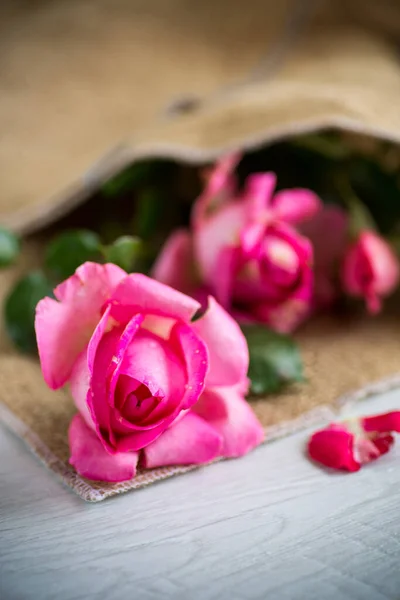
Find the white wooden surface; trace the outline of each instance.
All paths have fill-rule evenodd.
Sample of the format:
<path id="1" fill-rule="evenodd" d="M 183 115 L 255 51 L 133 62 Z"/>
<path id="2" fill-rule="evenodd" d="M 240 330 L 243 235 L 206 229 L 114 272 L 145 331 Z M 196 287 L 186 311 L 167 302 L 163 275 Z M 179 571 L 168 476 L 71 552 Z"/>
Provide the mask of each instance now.
<path id="1" fill-rule="evenodd" d="M 110 600 L 117 599 L 148 600 L 235 600 L 244 599 L 369 600 L 400 600 L 400 438 L 395 450 L 375 464 L 353 475 L 326 472 L 309 463 L 301 452 L 308 434 L 303 432 L 259 449 L 243 459 L 223 463 L 94 505 L 86 504 L 61 485 L 26 449 L 13 435 L 0 427 L 0 596 L 2 600 Z M 400 391 L 359 404 L 357 411 L 373 412 L 400 407 Z"/>

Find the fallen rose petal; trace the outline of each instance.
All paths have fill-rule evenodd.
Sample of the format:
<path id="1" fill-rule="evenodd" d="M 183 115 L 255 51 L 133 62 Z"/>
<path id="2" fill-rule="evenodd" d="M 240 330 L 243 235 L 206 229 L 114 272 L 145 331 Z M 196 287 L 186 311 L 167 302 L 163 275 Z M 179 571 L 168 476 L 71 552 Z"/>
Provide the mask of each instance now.
<path id="1" fill-rule="evenodd" d="M 367 432 L 375 431 L 376 432 L 386 432 L 391 431 L 400 433 L 400 411 L 392 411 L 386 413 L 362 418 L 362 425 L 363 429 Z"/>
<path id="2" fill-rule="evenodd" d="M 110 454 L 106 451 L 103 445 L 97 436 L 86 424 L 80 414 L 78 414 L 73 417 L 70 425 L 68 434 L 70 447 L 70 463 L 80 475 L 92 480 L 98 480 L 110 482 L 119 482 L 131 479 L 136 475 L 136 468 L 139 455 L 134 452 Z"/>
<path id="3" fill-rule="evenodd" d="M 313 434 L 310 439 L 308 445 L 308 451 L 309 455 L 313 460 L 331 468 L 348 470 L 353 472 L 358 471 L 361 467 L 360 463 L 354 459 L 353 450 L 353 443 L 354 439 L 353 435 L 344 430 L 326 428 L 325 430 L 319 431 Z"/>
<path id="4" fill-rule="evenodd" d="M 394 442 L 393 431 L 400 432 L 400 411 L 394 411 L 385 414 L 357 419 L 350 419 L 341 423 L 334 423 L 313 434 L 308 443 L 308 454 L 315 461 L 332 468 L 358 472 L 362 465 L 372 461 L 387 453 Z"/>

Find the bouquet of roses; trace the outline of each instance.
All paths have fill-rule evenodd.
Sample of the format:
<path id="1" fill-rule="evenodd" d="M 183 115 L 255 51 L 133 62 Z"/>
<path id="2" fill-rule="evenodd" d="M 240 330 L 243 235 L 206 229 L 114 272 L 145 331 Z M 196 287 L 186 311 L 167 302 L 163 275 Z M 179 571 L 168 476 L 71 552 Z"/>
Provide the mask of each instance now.
<path id="1" fill-rule="evenodd" d="M 388 149 L 371 156 L 334 134 L 302 137 L 243 157 L 238 154 L 227 155 L 210 168 L 190 171 L 165 163 L 135 165 L 107 184 L 87 205 L 96 204 L 99 220 L 94 231 L 82 229 L 64 231 L 47 245 L 44 270 L 32 272 L 18 282 L 5 301 L 4 314 L 8 333 L 21 350 L 38 349 L 44 380 L 54 390 L 68 383 L 77 411 L 69 427 L 70 462 L 80 474 L 90 479 L 116 482 L 134 478 L 137 469 L 180 464 L 203 464 L 220 457 L 241 457 L 263 441 L 264 430 L 246 399 L 248 393 L 263 395 L 303 378 L 300 354 L 290 334 L 318 312 L 333 310 L 346 298 L 363 300 L 371 316 L 382 310 L 384 299 L 394 293 L 399 283 L 400 267 L 397 255 L 397 224 L 400 218 L 397 166 L 388 166 Z M 400 431 L 400 412 L 351 425 L 333 425 L 312 437 L 309 447 L 310 455 L 326 465 L 354 470 L 387 451 L 393 442 L 392 431 Z M 0 260 L 4 266 L 16 258 L 19 241 L 5 230 L 0 234 Z M 126 218 L 126 206 L 133 211 L 133 220 Z"/>

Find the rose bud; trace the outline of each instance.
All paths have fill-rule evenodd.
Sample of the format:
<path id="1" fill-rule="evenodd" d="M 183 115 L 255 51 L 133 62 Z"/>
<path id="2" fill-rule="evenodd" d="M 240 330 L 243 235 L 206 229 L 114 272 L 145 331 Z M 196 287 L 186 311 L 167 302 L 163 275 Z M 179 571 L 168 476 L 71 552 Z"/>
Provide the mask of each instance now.
<path id="1" fill-rule="evenodd" d="M 381 309 L 382 303 L 381 299 L 391 294 L 397 286 L 399 279 L 399 261 L 387 242 L 373 231 L 365 230 L 360 233 L 357 240 L 348 248 L 343 261 L 341 275 L 343 288 L 346 293 L 352 296 L 364 298 L 369 312 L 376 315 Z"/>

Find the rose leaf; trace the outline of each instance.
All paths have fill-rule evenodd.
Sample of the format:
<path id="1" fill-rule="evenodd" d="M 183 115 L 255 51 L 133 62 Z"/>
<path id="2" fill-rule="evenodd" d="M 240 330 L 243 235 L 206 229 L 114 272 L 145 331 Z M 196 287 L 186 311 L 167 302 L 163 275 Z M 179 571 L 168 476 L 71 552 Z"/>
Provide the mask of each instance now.
<path id="1" fill-rule="evenodd" d="M 251 393 L 258 395 L 276 392 L 289 383 L 303 381 L 303 368 L 299 350 L 295 342 L 289 336 L 277 333 L 265 327 L 257 325 L 247 325 L 242 328 L 248 343 L 250 358 L 250 362 L 248 375 L 251 381 Z"/>
<path id="2" fill-rule="evenodd" d="M 36 339 L 34 327 L 35 311 L 37 303 L 45 296 L 52 296 L 52 286 L 44 274 L 40 271 L 33 271 L 17 282 L 7 296 L 3 306 L 3 312 L 6 330 L 9 336 L 18 349 L 27 353 L 36 351 Z"/>

